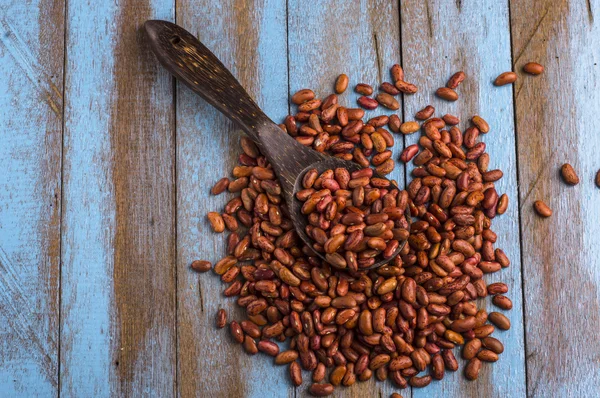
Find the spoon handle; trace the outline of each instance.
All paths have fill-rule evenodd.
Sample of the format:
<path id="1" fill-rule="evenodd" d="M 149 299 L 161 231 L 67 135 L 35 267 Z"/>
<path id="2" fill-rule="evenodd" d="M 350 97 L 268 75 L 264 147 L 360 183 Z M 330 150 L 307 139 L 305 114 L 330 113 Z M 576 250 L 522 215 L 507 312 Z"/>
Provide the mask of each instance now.
<path id="1" fill-rule="evenodd" d="M 189 32 L 177 25 L 167 21 L 150 20 L 143 24 L 153 52 L 164 67 L 171 73 L 230 119 L 238 124 L 254 141 L 259 142 L 258 130 L 261 125 L 273 123 L 263 112 L 227 68 L 221 63 L 217 57 Z"/>

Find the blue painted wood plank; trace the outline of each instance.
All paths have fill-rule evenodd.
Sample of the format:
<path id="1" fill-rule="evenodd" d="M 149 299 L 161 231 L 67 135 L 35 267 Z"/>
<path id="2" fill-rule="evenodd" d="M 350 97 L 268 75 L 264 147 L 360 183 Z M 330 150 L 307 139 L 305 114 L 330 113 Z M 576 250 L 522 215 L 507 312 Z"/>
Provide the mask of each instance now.
<path id="1" fill-rule="evenodd" d="M 63 50 L 64 25 L 63 2 L 42 1 L 27 2 L 9 1 L 0 6 L 0 137 L 0 342 L 0 395 L 13 397 L 56 396 L 58 391 L 59 291 L 61 166 Z"/>
<path id="2" fill-rule="evenodd" d="M 141 26 L 147 18 L 174 19 L 174 1 L 98 2 L 68 2 L 65 114 L 62 295 L 61 396 L 173 396 L 175 391 L 175 274 L 173 96 L 171 78 L 157 63 L 145 44 Z"/>
<path id="3" fill-rule="evenodd" d="M 504 176 L 496 185 L 499 193 L 507 193 L 511 202 L 507 212 L 493 220 L 492 228 L 499 236 L 495 246 L 503 249 L 511 260 L 511 266 L 484 278 L 487 283 L 502 281 L 509 285 L 509 295 L 514 305 L 513 311 L 505 312 L 513 324 L 509 332 L 497 331 L 493 334 L 504 343 L 505 349 L 498 362 L 491 364 L 484 363 L 479 379 L 474 382 L 467 381 L 463 374 L 464 361 L 460 360 L 460 372 L 448 372 L 442 382 L 434 383 L 424 389 L 413 389 L 414 397 L 436 396 L 485 397 L 525 396 L 525 370 L 520 257 L 520 246 L 517 198 L 517 177 L 512 93 L 510 87 L 498 88 L 492 85 L 495 76 L 511 68 L 508 4 L 500 2 L 458 2 L 452 5 L 439 1 L 410 1 L 402 3 L 401 14 L 403 62 L 406 79 L 419 87 L 419 92 L 412 96 L 405 96 L 405 120 L 414 120 L 414 114 L 428 104 L 433 104 L 439 117 L 447 113 L 459 116 L 461 120 L 459 127 L 464 130 L 468 125 L 470 117 L 477 114 L 486 119 L 490 126 L 490 132 L 482 137 L 491 159 L 490 169 L 502 168 Z M 436 89 L 444 86 L 451 75 L 462 69 L 468 77 L 458 88 L 459 100 L 453 103 L 441 100 L 433 95 Z M 478 305 L 490 312 L 499 310 L 487 299 L 478 301 Z M 407 137 L 407 145 L 416 143 L 419 137 L 415 134 Z M 456 357 L 460 359 L 460 350 L 455 350 Z"/>
<path id="4" fill-rule="evenodd" d="M 600 168 L 600 122 L 597 116 L 600 99 L 600 75 L 598 71 L 600 56 L 600 6 L 597 1 L 579 2 L 541 2 L 510 1 L 514 68 L 520 74 L 514 88 L 516 103 L 516 119 L 519 148 L 518 152 L 520 185 L 519 189 L 522 225 L 523 270 L 524 274 L 528 395 L 532 397 L 560 396 L 579 397 L 597 397 L 600 390 L 600 349 L 587 332 L 600 329 L 600 246 L 597 238 L 600 232 L 600 189 L 594 185 L 594 176 Z M 570 163 L 578 173 L 581 182 L 575 187 L 567 186 L 558 175 L 562 163 Z M 554 210 L 552 217 L 544 220 L 534 213 L 532 203 L 542 199 Z M 533 77 L 521 72 L 523 64 L 534 61 L 545 65 L 544 74 Z"/>
<path id="5" fill-rule="evenodd" d="M 226 193 L 216 196 L 210 195 L 210 188 L 223 176 L 230 176 L 241 152 L 239 148 L 240 130 L 217 111 L 184 86 L 177 84 L 177 113 L 178 271 L 179 311 L 178 322 L 179 396 L 186 397 L 197 396 L 281 397 L 294 396 L 285 367 L 274 368 L 271 358 L 261 354 L 251 358 L 230 338 L 228 329 L 216 330 L 215 315 L 219 308 L 226 308 L 229 320 L 243 320 L 243 314 L 233 300 L 225 298 L 222 293 L 226 286 L 213 273 L 200 275 L 190 270 L 190 261 L 200 258 L 215 262 L 224 256 L 226 235 L 213 233 L 205 217 L 208 211 L 222 211 L 225 204 L 233 195 Z M 247 7 L 232 1 L 220 2 L 184 0 L 178 3 L 177 22 L 198 37 L 232 72 L 272 120 L 279 120 L 287 114 L 286 6 L 284 1 L 269 0 Z"/>
<path id="6" fill-rule="evenodd" d="M 290 81 L 290 95 L 303 88 L 309 88 L 315 91 L 318 98 L 322 98 L 334 92 L 334 83 L 339 74 L 344 73 L 349 76 L 350 82 L 347 91 L 339 97 L 339 102 L 347 107 L 356 108 L 359 95 L 354 92 L 354 86 L 359 83 L 371 84 L 376 93 L 380 84 L 385 81 L 391 82 L 390 69 L 392 65 L 400 62 L 400 44 L 398 4 L 394 2 L 374 0 L 364 0 L 351 2 L 319 1 L 308 7 L 304 1 L 290 0 L 288 6 Z M 367 382 L 358 382 L 350 388 L 341 387 L 336 389 L 334 396 L 368 397 L 373 396 L 387 397 L 397 389 L 389 382 L 378 382 L 373 378 Z M 397 164 L 396 169 L 387 176 L 397 180 L 400 186 L 404 186 L 404 169 L 401 164 Z M 380 107 L 375 110 L 366 112 L 365 119 L 383 114 L 389 115 L 395 113 L 402 117 L 401 111 L 390 111 Z M 395 135 L 395 144 L 393 148 L 393 159 L 397 159 L 403 148 L 403 136 Z M 305 372 L 305 383 L 297 389 L 299 394 L 306 394 L 306 390 L 310 384 L 310 374 Z M 404 390 L 404 396 L 410 396 L 410 390 Z M 297 112 L 294 105 L 291 113 Z"/>

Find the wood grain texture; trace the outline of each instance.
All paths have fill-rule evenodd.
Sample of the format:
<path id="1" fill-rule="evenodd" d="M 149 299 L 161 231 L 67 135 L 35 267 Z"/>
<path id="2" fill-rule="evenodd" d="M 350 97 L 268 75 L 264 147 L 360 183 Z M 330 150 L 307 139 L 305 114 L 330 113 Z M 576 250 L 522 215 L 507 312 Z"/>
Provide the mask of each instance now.
<path id="1" fill-rule="evenodd" d="M 61 395 L 70 396 L 174 396 L 176 374 L 175 247 L 174 114 L 172 80 L 155 62 L 145 43 L 141 25 L 148 18 L 173 19 L 174 3 L 166 1 L 131 1 L 121 3 L 91 2 L 69 2 L 67 35 L 64 190 L 61 377 Z"/>
<path id="2" fill-rule="evenodd" d="M 469 124 L 470 117 L 478 113 L 490 124 L 490 132 L 482 137 L 491 159 L 489 169 L 502 168 L 505 176 L 496 184 L 499 194 L 507 192 L 511 201 L 507 213 L 494 219 L 492 228 L 499 236 L 495 246 L 502 248 L 511 260 L 511 267 L 485 277 L 486 282 L 505 281 L 509 286 L 509 296 L 514 304 L 513 310 L 507 313 L 513 326 L 508 332 L 497 331 L 493 334 L 504 342 L 505 350 L 498 362 L 484 365 L 477 382 L 468 382 L 462 372 L 463 366 L 454 374 L 448 373 L 442 382 L 432 384 L 425 389 L 413 389 L 414 397 L 436 396 L 485 397 L 525 396 L 524 342 L 523 331 L 521 277 L 517 196 L 517 177 L 512 92 L 510 86 L 499 88 L 492 85 L 494 78 L 511 66 L 508 4 L 500 2 L 458 2 L 452 5 L 439 1 L 402 1 L 401 15 L 403 62 L 406 79 L 419 87 L 419 92 L 412 96 L 404 96 L 405 120 L 414 120 L 414 113 L 431 103 L 440 117 L 447 113 L 459 116 L 461 120 L 459 127 L 464 130 Z M 451 75 L 462 69 L 468 78 L 458 87 L 459 100 L 453 103 L 441 100 L 433 95 L 436 89 L 444 86 Z M 500 311 L 491 304 L 490 297 L 477 303 L 489 311 Z M 407 145 L 418 142 L 418 134 L 406 137 Z M 460 357 L 460 351 L 455 349 L 455 356 Z"/>
<path id="3" fill-rule="evenodd" d="M 596 397 L 600 388 L 600 348 L 590 340 L 585 331 L 596 331 L 600 326 L 600 249 L 597 238 L 600 228 L 600 190 L 592 182 L 600 165 L 600 142 L 597 106 L 600 102 L 598 64 L 600 57 L 600 27 L 598 23 L 600 7 L 597 1 L 578 2 L 560 1 L 510 1 L 514 68 L 520 77 L 515 86 L 516 116 L 519 150 L 519 167 L 523 260 L 527 338 L 527 355 L 528 395 L 532 397 L 559 396 Z M 569 187 L 560 179 L 559 170 L 562 163 L 571 163 L 581 178 L 579 186 Z M 551 218 L 543 219 L 534 214 L 532 205 L 535 200 L 543 200 L 555 211 Z M 522 66 L 531 60 L 545 65 L 545 73 L 535 77 L 521 73 Z"/>
<path id="4" fill-rule="evenodd" d="M 348 90 L 340 96 L 340 103 L 350 107 L 358 107 L 356 101 L 359 95 L 352 90 L 357 83 L 367 83 L 377 89 L 382 82 L 392 80 L 388 69 L 394 64 L 400 62 L 399 29 L 399 17 L 397 4 L 393 2 L 370 0 L 349 2 L 319 1 L 308 7 L 304 1 L 290 0 L 288 6 L 290 91 L 290 95 L 303 88 L 309 88 L 316 92 L 317 98 L 322 98 L 334 92 L 334 84 L 338 74 L 345 73 L 350 77 Z M 333 396 L 350 396 L 354 397 L 389 396 L 395 389 L 390 382 L 382 383 L 371 381 L 356 384 L 350 388 L 338 388 Z M 404 168 L 397 165 L 395 170 L 386 177 L 396 179 L 402 188 L 404 181 Z M 398 157 L 403 147 L 402 137 L 395 135 L 394 158 Z M 306 394 L 306 390 L 309 385 L 310 373 L 304 372 L 305 383 L 298 389 L 298 394 Z M 380 107 L 376 110 L 365 114 L 367 118 L 381 114 L 394 114 Z M 297 112 L 294 105 L 290 112 Z M 402 392 L 407 397 L 408 389 Z"/>
<path id="5" fill-rule="evenodd" d="M 510 284 L 512 330 L 495 333 L 507 348 L 497 363 L 485 366 L 478 382 L 467 382 L 460 371 L 421 390 L 402 390 L 403 397 L 440 396 L 473 397 L 596 397 L 600 388 L 600 351 L 594 339 L 600 324 L 600 250 L 596 237 L 600 231 L 600 190 L 592 184 L 600 164 L 597 107 L 600 102 L 598 1 L 547 1 L 470 2 L 357 0 L 352 2 L 282 0 L 224 1 L 194 0 L 128 0 L 122 1 L 8 0 L 0 5 L 0 278 L 0 397 L 75 396 L 287 397 L 305 396 L 311 374 L 304 372 L 305 384 L 292 389 L 286 367 L 275 367 L 263 353 L 251 358 L 223 331 L 214 327 L 217 308 L 227 308 L 230 319 L 242 317 L 233 300 L 224 299 L 222 282 L 212 273 L 201 276 L 189 270 L 189 262 L 198 258 L 216 261 L 225 253 L 225 236 L 212 233 L 205 212 L 221 210 L 231 195 L 209 196 L 210 187 L 237 163 L 239 129 L 184 86 L 174 83 L 148 50 L 140 27 L 147 18 L 175 20 L 198 37 L 219 57 L 276 123 L 290 111 L 288 95 L 302 88 L 312 88 L 320 98 L 332 92 L 338 73 L 350 75 L 350 88 L 339 99 L 349 106 L 356 106 L 355 84 L 390 81 L 389 66 L 402 60 L 407 80 L 418 85 L 421 91 L 403 99 L 405 121 L 430 102 L 439 114 L 457 114 L 466 128 L 470 116 L 478 112 L 493 128 L 484 138 L 494 167 L 503 168 L 505 177 L 496 185 L 512 199 L 507 213 L 493 221 L 499 244 L 511 258 L 512 266 L 486 279 Z M 390 383 L 370 382 L 336 390 L 336 396 L 387 397 L 396 390 Z M 442 102 L 432 94 L 458 69 L 467 72 L 456 103 Z M 564 162 L 572 163 L 582 182 L 576 187 L 565 186 L 558 173 Z M 495 87 L 490 83 L 499 73 L 512 69 L 520 76 L 515 86 Z M 543 198 L 555 212 L 550 219 L 542 219 L 533 214 L 532 203 Z M 520 68 L 531 60 L 546 65 L 546 73 L 536 77 L 523 74 Z M 396 137 L 394 157 L 419 137 Z M 403 186 L 407 170 L 398 164 L 391 176 Z M 497 310 L 486 298 L 487 311 Z"/>
<path id="6" fill-rule="evenodd" d="M 224 256 L 226 235 L 213 234 L 205 215 L 210 211 L 221 211 L 231 194 L 224 193 L 216 197 L 209 194 L 211 186 L 223 176 L 229 176 L 239 154 L 240 129 L 183 85 L 177 84 L 177 227 L 178 305 L 178 395 L 182 397 L 272 397 L 293 396 L 294 392 L 284 367 L 274 367 L 272 359 L 262 354 L 250 358 L 231 338 L 227 329 L 218 330 L 215 326 L 215 316 L 219 308 L 227 309 L 229 320 L 243 318 L 234 301 L 223 296 L 224 284 L 212 272 L 201 276 L 189 269 L 190 261 L 200 258 L 215 262 Z M 277 122 L 287 114 L 286 6 L 283 1 L 225 2 L 178 0 L 177 23 L 197 36 L 231 71 L 269 117 Z"/>
<path id="7" fill-rule="evenodd" d="M 0 376 L 0 395 L 14 397 L 57 396 L 58 386 L 60 234 L 62 118 L 64 1 L 41 0 L 28 2 L 6 1 L 0 6 L 0 133 Z"/>

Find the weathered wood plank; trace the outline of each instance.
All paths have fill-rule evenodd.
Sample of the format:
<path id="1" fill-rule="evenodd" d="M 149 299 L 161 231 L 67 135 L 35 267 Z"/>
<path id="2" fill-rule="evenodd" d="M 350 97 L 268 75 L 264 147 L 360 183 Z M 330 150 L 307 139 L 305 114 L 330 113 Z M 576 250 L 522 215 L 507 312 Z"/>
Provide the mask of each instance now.
<path id="1" fill-rule="evenodd" d="M 141 24 L 149 18 L 174 19 L 174 1 L 130 1 L 121 2 L 69 2 L 67 13 L 66 107 L 65 114 L 62 298 L 61 392 L 62 396 L 173 396 L 175 391 L 176 368 L 175 321 L 175 252 L 174 113 L 172 80 L 157 63 L 145 44 Z"/>
<path id="2" fill-rule="evenodd" d="M 600 79 L 597 63 L 600 58 L 600 26 L 597 21 L 600 10 L 599 2 L 539 1 L 510 1 L 514 70 L 518 71 L 519 79 L 515 85 L 516 116 L 519 150 L 520 205 L 521 209 L 527 348 L 528 395 L 533 397 L 560 396 L 595 397 L 600 389 L 600 348 L 590 340 L 584 331 L 596 331 L 600 326 L 600 274 L 598 270 L 600 252 L 597 237 L 600 232 L 600 191 L 593 183 L 594 175 L 600 167 L 600 141 L 597 109 L 600 102 Z M 558 174 L 562 163 L 571 163 L 578 173 L 582 183 L 575 187 L 565 185 Z M 555 212 L 550 219 L 542 219 L 534 213 L 532 205 L 535 200 L 544 200 Z M 521 73 L 522 66 L 532 60 L 546 66 L 544 74 L 535 77 Z"/>
<path id="3" fill-rule="evenodd" d="M 210 211 L 221 211 L 232 195 L 225 193 L 216 197 L 210 194 L 210 188 L 221 176 L 229 176 L 239 154 L 239 130 L 221 114 L 185 87 L 178 84 L 177 95 L 177 219 L 178 295 L 178 395 L 182 397 L 228 396 L 233 397 L 271 397 L 292 396 L 294 392 L 288 380 L 287 368 L 275 368 L 271 359 L 262 354 L 250 358 L 230 337 L 227 328 L 219 331 L 215 327 L 215 316 L 218 308 L 226 308 L 230 320 L 243 317 L 234 301 L 223 296 L 224 285 L 214 273 L 199 275 L 189 269 L 191 260 L 201 258 L 215 262 L 225 254 L 225 236 L 212 233 L 205 214 Z M 223 2 L 183 0 L 178 2 L 177 22 L 198 37 L 234 74 L 267 114 L 275 120 L 279 120 L 287 114 L 286 2 L 269 0 L 244 3 L 231 1 Z"/>
<path id="4" fill-rule="evenodd" d="M 512 329 L 506 332 L 497 331 L 493 334 L 504 342 L 505 350 L 497 364 L 485 364 L 477 382 L 468 382 L 460 371 L 453 374 L 449 371 L 442 382 L 432 384 L 424 390 L 414 389 L 413 396 L 457 396 L 490 397 L 525 396 L 524 348 L 517 192 L 517 178 L 512 93 L 509 87 L 497 88 L 492 85 L 494 78 L 503 71 L 510 69 L 510 41 L 508 4 L 500 2 L 453 2 L 429 1 L 402 1 L 401 15 L 403 63 L 406 79 L 419 87 L 419 92 L 412 96 L 405 96 L 405 120 L 414 120 L 414 114 L 428 104 L 432 104 L 436 109 L 436 115 L 453 114 L 461 118 L 460 128 L 467 128 L 471 116 L 478 114 L 487 120 L 491 128 L 490 133 L 482 137 L 491 158 L 490 169 L 501 168 L 505 177 L 496 184 L 499 193 L 507 192 L 512 202 L 506 214 L 494 219 L 492 228 L 498 235 L 497 247 L 503 248 L 512 261 L 511 267 L 485 278 L 486 282 L 505 281 L 510 287 L 509 296 L 514 304 L 514 309 L 506 314 L 511 319 Z M 433 96 L 436 89 L 444 86 L 451 74 L 462 69 L 468 77 L 457 90 L 461 98 L 452 104 Z M 498 311 L 487 298 L 478 302 L 489 311 Z M 407 145 L 416 143 L 419 137 L 415 134 L 407 137 Z M 460 358 L 460 352 L 455 350 L 456 357 Z"/>
<path id="5" fill-rule="evenodd" d="M 64 50 L 64 1 L 42 0 L 29 2 L 5 1 L 0 10 L 0 132 L 0 277 L 0 377 L 1 395 L 13 397 L 57 396 L 58 390 L 60 222 L 63 70 Z"/>
<path id="6" fill-rule="evenodd" d="M 340 103 L 350 107 L 358 107 L 356 100 L 359 96 L 353 89 L 357 83 L 369 83 L 376 90 L 383 81 L 392 81 L 388 69 L 394 64 L 400 62 L 399 18 L 398 7 L 395 2 L 368 0 L 348 2 L 320 1 L 310 6 L 301 1 L 290 0 L 288 5 L 290 89 L 290 95 L 302 88 L 312 88 L 320 99 L 332 93 L 336 77 L 341 73 L 347 74 L 350 79 L 348 90 L 340 96 Z M 386 397 L 396 390 L 390 382 L 380 383 L 373 379 L 367 382 L 358 383 L 349 388 L 338 388 L 334 396 L 364 397 L 377 395 Z M 401 186 L 404 184 L 404 168 L 399 165 L 388 177 L 396 179 Z M 402 136 L 396 136 L 396 141 L 393 151 L 396 160 L 403 147 Z M 298 394 L 305 394 L 311 374 L 305 372 L 305 382 L 298 390 Z M 367 113 L 367 117 L 394 113 L 381 108 Z M 404 395 L 408 397 L 409 391 L 405 390 Z"/>

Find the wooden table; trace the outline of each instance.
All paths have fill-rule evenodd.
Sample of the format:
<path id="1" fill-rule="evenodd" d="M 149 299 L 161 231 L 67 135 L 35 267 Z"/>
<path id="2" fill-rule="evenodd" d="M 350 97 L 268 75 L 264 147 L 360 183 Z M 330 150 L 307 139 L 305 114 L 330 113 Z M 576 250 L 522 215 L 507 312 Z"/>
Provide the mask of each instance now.
<path id="1" fill-rule="evenodd" d="M 214 314 L 220 306 L 233 310 L 235 303 L 222 297 L 222 283 L 212 274 L 199 276 L 187 267 L 196 258 L 215 260 L 224 252 L 223 238 L 211 233 L 204 213 L 222 208 L 227 196 L 209 197 L 209 187 L 236 163 L 238 134 L 232 124 L 162 70 L 148 50 L 140 27 L 146 19 L 172 20 L 194 33 L 227 64 L 272 119 L 279 121 L 289 112 L 288 95 L 307 86 L 321 95 L 331 92 L 336 74 L 347 73 L 352 83 L 388 81 L 388 67 L 401 61 L 407 77 L 421 88 L 416 95 L 404 97 L 402 113 L 409 120 L 420 107 L 432 102 L 440 114 L 483 115 L 493 128 L 485 138 L 494 166 L 505 170 L 498 188 L 512 197 L 508 213 L 493 222 L 500 241 L 513 265 L 487 280 L 508 282 L 515 307 L 509 314 L 513 329 L 498 334 L 507 347 L 497 364 L 484 366 L 479 381 L 469 382 L 458 372 L 421 390 L 403 390 L 403 396 L 506 397 L 596 397 L 600 390 L 600 243 L 600 191 L 592 182 L 600 164 L 600 3 L 596 1 L 491 1 L 333 1 L 265 0 L 261 2 L 181 0 L 98 1 L 66 0 L 7 1 L 0 8 L 0 384 L 1 397 L 57 396 L 90 397 L 126 396 L 239 397 L 303 396 L 307 387 L 291 388 L 285 368 L 275 368 L 266 356 L 248 357 L 227 334 L 214 328 Z M 518 72 L 528 60 L 543 63 L 547 71 L 537 78 L 520 73 L 515 86 L 494 87 L 491 82 L 499 73 L 512 69 Z M 440 102 L 432 94 L 458 69 L 469 76 L 459 90 L 461 97 L 456 103 Z M 337 396 L 386 397 L 395 389 L 389 383 L 369 382 L 336 392 Z M 566 187 L 557 172 L 563 162 L 572 163 L 583 181 L 576 187 Z M 553 218 L 541 219 L 533 213 L 532 202 L 543 198 L 554 210 Z M 416 135 L 397 140 L 395 153 L 417 140 Z M 393 177 L 403 182 L 410 169 L 397 168 Z M 341 100 L 353 105 L 357 95 L 348 92 Z"/>

